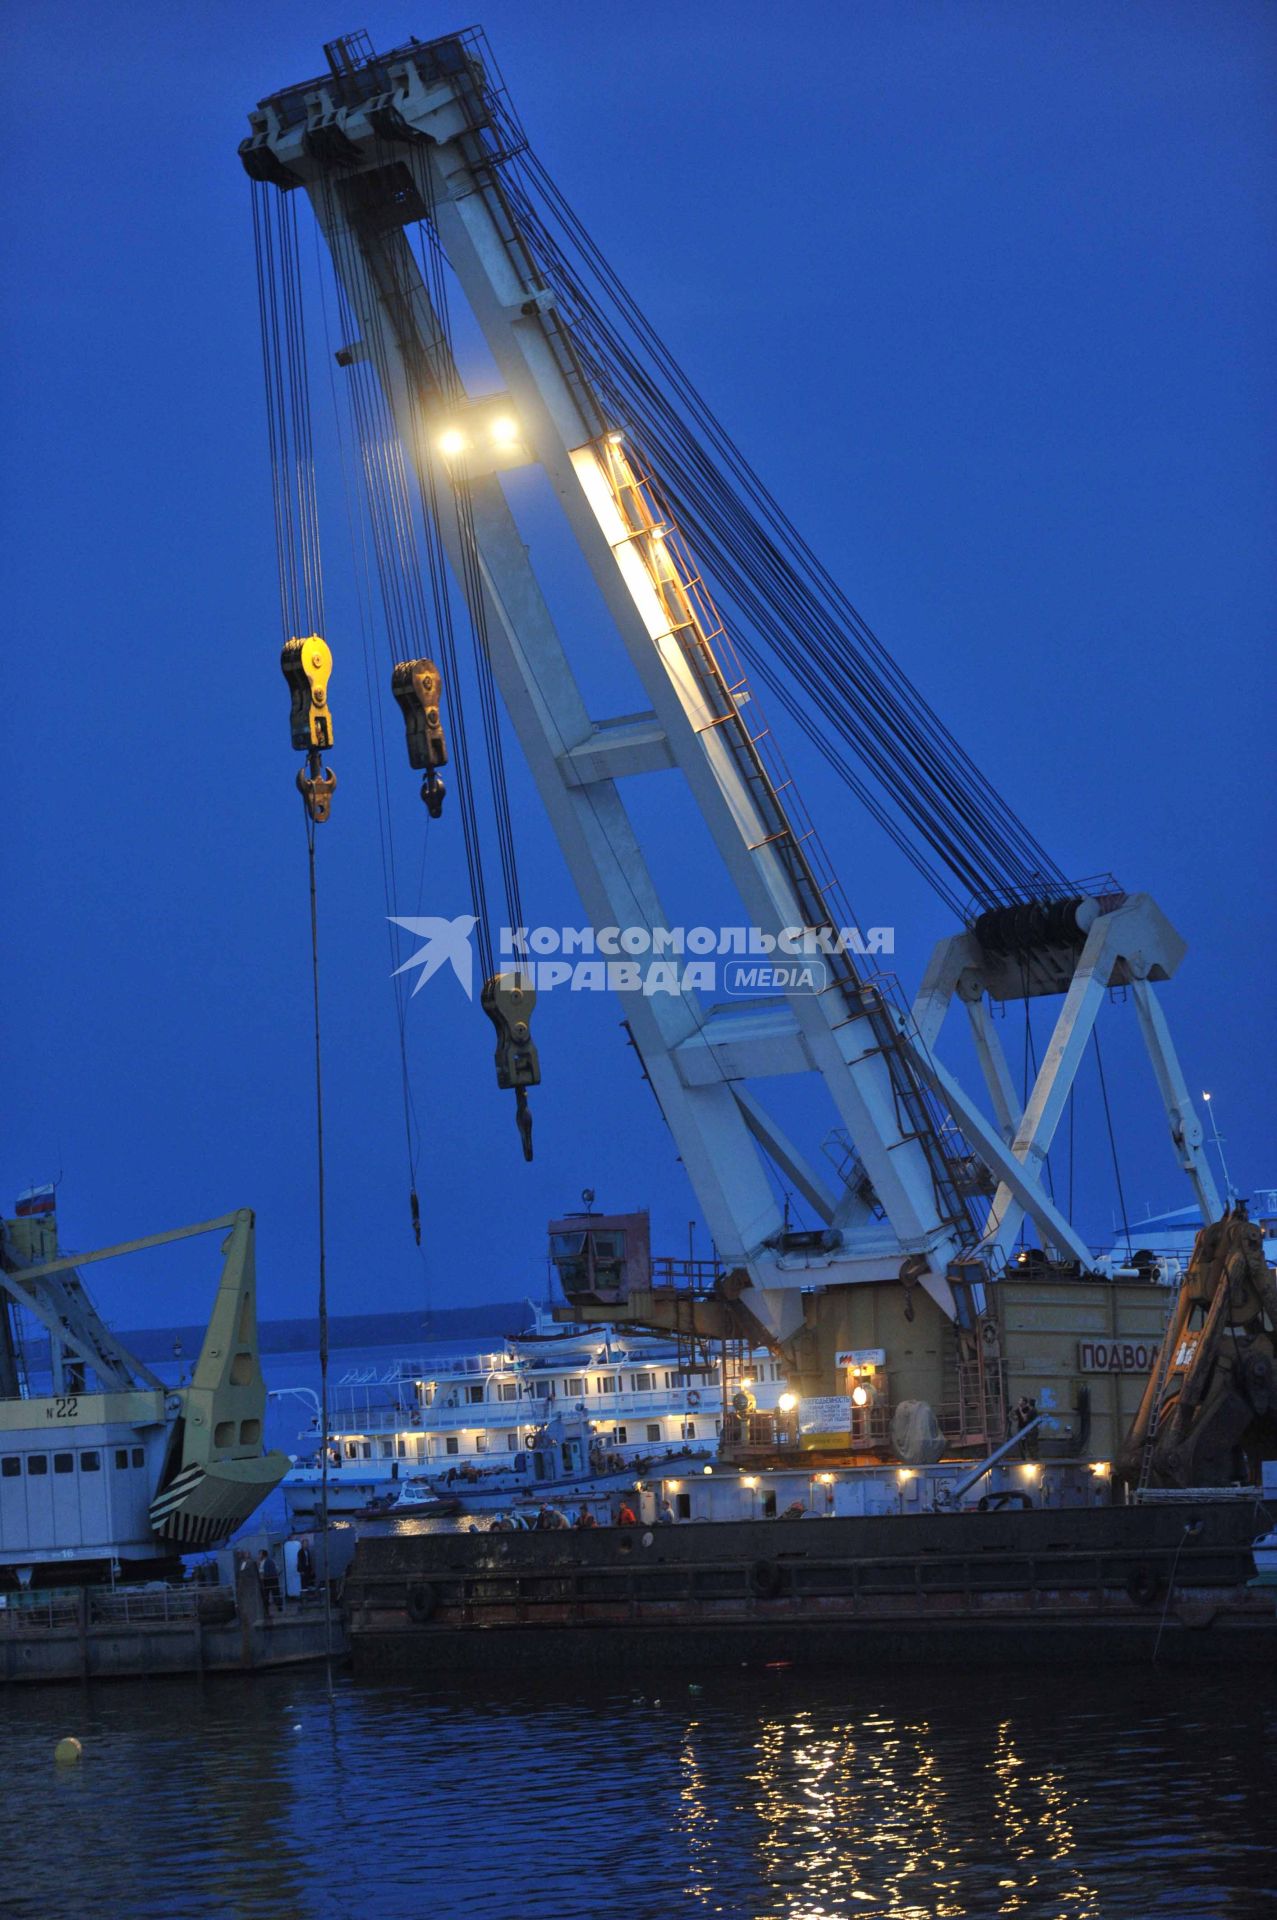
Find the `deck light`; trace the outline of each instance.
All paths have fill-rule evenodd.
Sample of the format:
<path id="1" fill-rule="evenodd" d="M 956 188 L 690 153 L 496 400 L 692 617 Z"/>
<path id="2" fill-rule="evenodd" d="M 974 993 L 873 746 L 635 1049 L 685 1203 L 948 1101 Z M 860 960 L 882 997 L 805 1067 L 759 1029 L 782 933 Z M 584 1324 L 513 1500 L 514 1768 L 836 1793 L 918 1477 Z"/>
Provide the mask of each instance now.
<path id="1" fill-rule="evenodd" d="M 914 1470 L 902 1467 L 898 1470 L 897 1475 L 898 1483 L 903 1486 L 915 1477 Z"/>
<path id="2" fill-rule="evenodd" d="M 794 1410 L 798 1404 L 798 1396 L 791 1392 L 786 1392 L 779 1396 L 778 1405 L 780 1411 L 788 1413 Z"/>
<path id="3" fill-rule="evenodd" d="M 1111 1472 L 1111 1464 L 1106 1461 L 1095 1461 L 1090 1464 L 1090 1471 L 1095 1478 L 1106 1478 Z"/>
<path id="4" fill-rule="evenodd" d="M 1033 1462 L 1026 1462 L 1021 1464 L 1020 1469 L 1022 1476 L 1029 1481 L 1037 1480 L 1040 1470 L 1038 1464 Z"/>
<path id="5" fill-rule="evenodd" d="M 816 1475 L 817 1479 L 820 1484 L 827 1486 L 834 1484 L 835 1478 L 834 1474 L 827 1472 Z"/>
<path id="6" fill-rule="evenodd" d="M 870 1398 L 870 1390 L 863 1384 L 858 1382 L 853 1388 L 850 1396 L 853 1403 L 857 1408 L 863 1408 L 868 1405 Z"/>
<path id="7" fill-rule="evenodd" d="M 676 1493 L 681 1490 L 682 1482 L 677 1479 L 665 1480 L 664 1485 L 667 1491 Z"/>
<path id="8" fill-rule="evenodd" d="M 742 1377 L 740 1383 L 741 1389 L 751 1389 L 755 1383 L 752 1377 Z"/>
<path id="9" fill-rule="evenodd" d="M 706 1465 L 703 1469 L 704 1475 L 712 1475 L 713 1469 L 711 1465 Z"/>
<path id="10" fill-rule="evenodd" d="M 624 443 L 624 433 L 618 430 L 608 433 L 606 437 L 609 446 L 618 447 Z"/>
<path id="11" fill-rule="evenodd" d="M 464 435 L 459 429 L 453 428 L 444 432 L 439 439 L 439 449 L 446 458 L 453 458 L 461 454 L 465 449 L 467 443 Z"/>
<path id="12" fill-rule="evenodd" d="M 498 446 L 508 446 L 517 440 L 519 431 L 517 422 L 510 415 L 500 415 L 490 422 L 489 431 L 492 439 Z"/>

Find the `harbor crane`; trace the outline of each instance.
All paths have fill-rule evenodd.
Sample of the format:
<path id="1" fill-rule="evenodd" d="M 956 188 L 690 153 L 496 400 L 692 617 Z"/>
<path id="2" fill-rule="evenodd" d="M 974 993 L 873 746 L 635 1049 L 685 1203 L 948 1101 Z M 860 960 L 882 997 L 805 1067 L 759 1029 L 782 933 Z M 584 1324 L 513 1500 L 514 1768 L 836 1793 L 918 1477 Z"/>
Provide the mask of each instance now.
<path id="1" fill-rule="evenodd" d="M 727 1273 L 732 1304 L 779 1346 L 800 1335 L 810 1294 L 856 1288 L 896 1296 L 934 1321 L 971 1327 L 1027 1221 L 1048 1259 L 1089 1272 L 1094 1255 L 1043 1179 L 1045 1160 L 1109 989 L 1129 990 L 1177 1159 L 1209 1223 L 1221 1204 L 1157 989 L 1177 972 L 1185 943 L 1152 898 L 1111 881 L 1071 883 L 956 745 L 798 538 L 688 384 L 536 161 L 481 34 L 470 30 L 377 53 L 362 34 L 329 44 L 324 74 L 269 94 L 255 109 L 239 155 L 254 185 L 286 593 L 285 642 L 303 644 L 318 618 L 307 549 L 314 496 L 297 319 L 296 204 L 307 200 L 332 260 L 344 337 L 334 356 L 367 431 L 362 451 L 388 608 L 409 600 L 417 513 L 432 567 L 446 567 L 477 636 L 481 701 L 490 674 L 592 927 L 631 931 L 635 971 L 622 994 L 625 1020 Z M 912 1005 L 848 934 L 850 920 L 751 690 L 759 678 L 963 917 L 935 951 Z M 660 870 L 629 797 L 646 778 L 673 770 L 682 778 L 761 950 L 818 962 L 822 986 L 707 1004 L 691 965 L 674 969 Z M 641 712 L 593 709 L 502 482 L 528 464 L 541 468 L 644 693 Z M 443 807 L 439 768 L 464 791 L 470 755 L 456 725 L 457 688 L 435 666 L 438 584 L 422 628 L 388 613 L 412 758 L 433 814 Z M 514 1088 L 529 1141 L 527 1091 L 540 1076 L 530 1031 L 534 997 L 517 970 L 484 969 L 503 1085 Z M 1059 1000 L 1056 1027 L 1025 1103 L 1014 1086 L 990 1003 Z M 322 685 L 294 655 L 295 739 L 316 782 L 333 735 Z M 468 390 L 457 365 L 453 311 L 459 292 L 498 369 L 498 390 Z M 956 1001 L 970 1024 L 988 1103 L 943 1064 L 944 1024 Z M 780 1120 L 767 1094 L 783 1078 L 811 1109 L 804 1133 Z M 848 1146 L 837 1172 L 810 1148 L 833 1128 Z M 797 1193 L 816 1227 L 793 1228 L 776 1190 Z M 818 726 L 793 688 L 817 689 Z M 438 724 L 454 700 L 447 747 Z"/>

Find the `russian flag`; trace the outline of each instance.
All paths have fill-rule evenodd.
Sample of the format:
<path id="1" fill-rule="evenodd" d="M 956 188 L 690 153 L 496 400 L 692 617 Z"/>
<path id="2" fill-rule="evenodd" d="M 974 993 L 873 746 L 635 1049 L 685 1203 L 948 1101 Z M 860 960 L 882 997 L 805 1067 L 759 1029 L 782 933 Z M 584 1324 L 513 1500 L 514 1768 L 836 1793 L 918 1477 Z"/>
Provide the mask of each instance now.
<path id="1" fill-rule="evenodd" d="M 30 1188 L 18 1196 L 16 1204 L 16 1218 L 54 1214 L 56 1208 L 56 1189 L 53 1183 L 41 1186 Z"/>

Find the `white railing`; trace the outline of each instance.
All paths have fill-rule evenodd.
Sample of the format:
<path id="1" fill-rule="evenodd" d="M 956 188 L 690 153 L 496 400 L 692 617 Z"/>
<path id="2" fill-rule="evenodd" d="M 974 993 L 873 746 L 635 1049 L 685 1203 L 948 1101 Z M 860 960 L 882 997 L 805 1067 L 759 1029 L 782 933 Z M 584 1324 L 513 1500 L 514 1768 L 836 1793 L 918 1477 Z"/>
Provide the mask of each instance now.
<path id="1" fill-rule="evenodd" d="M 468 1425 L 499 1429 L 537 1425 L 556 1415 L 577 1416 L 605 1425 L 624 1424 L 627 1418 L 693 1418 L 721 1411 L 721 1391 L 713 1384 L 701 1389 L 658 1389 L 609 1395 L 587 1395 L 579 1399 L 526 1395 L 515 1401 L 492 1399 L 447 1405 L 436 1402 L 427 1407 L 370 1408 L 364 1417 L 354 1413 L 348 1425 L 342 1410 L 335 1408 L 331 1417 L 334 1436 L 393 1433 L 407 1437 L 463 1429 Z"/>

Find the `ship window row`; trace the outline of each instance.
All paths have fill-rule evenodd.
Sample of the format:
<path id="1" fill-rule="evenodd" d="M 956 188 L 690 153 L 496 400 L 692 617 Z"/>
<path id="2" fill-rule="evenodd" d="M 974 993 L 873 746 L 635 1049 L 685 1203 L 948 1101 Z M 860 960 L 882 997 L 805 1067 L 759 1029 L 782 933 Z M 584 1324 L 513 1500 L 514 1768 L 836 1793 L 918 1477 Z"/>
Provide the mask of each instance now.
<path id="1" fill-rule="evenodd" d="M 54 1474 L 69 1474 L 75 1470 L 77 1460 L 81 1472 L 94 1473 L 103 1470 L 101 1449 L 82 1449 L 77 1453 L 71 1450 L 59 1450 L 52 1454 L 34 1453 L 25 1455 L 9 1454 L 0 1456 L 0 1478 L 14 1478 L 22 1475 L 24 1459 L 27 1475 L 34 1477 L 48 1476 L 51 1461 Z M 144 1448 L 139 1447 L 114 1449 L 114 1461 L 117 1469 L 142 1468 L 145 1462 Z"/>
<path id="2" fill-rule="evenodd" d="M 594 1376 L 587 1375 L 529 1379 L 525 1382 L 507 1380 L 494 1382 L 491 1396 L 485 1384 L 469 1383 L 454 1389 L 441 1402 L 436 1392 L 418 1393 L 428 1406 L 482 1404 L 490 1397 L 505 1402 L 517 1401 L 521 1396 L 536 1399 L 563 1397 L 577 1399 L 618 1394 L 626 1390 L 626 1377 L 618 1372 Z M 660 1377 L 666 1390 L 712 1385 L 717 1378 L 712 1371 L 684 1371 L 665 1369 Z M 660 1384 L 656 1370 L 636 1370 L 628 1375 L 628 1390 L 632 1392 L 656 1392 Z M 773 1363 L 769 1371 L 773 1379 L 782 1379 L 782 1369 Z M 768 1376 L 768 1368 L 763 1364 L 754 1376 L 760 1380 Z"/>
<path id="3" fill-rule="evenodd" d="M 458 1434 L 437 1434 L 428 1440 L 424 1434 L 395 1434 L 374 1442 L 363 1437 L 340 1441 L 341 1458 L 355 1465 L 364 1460 L 428 1462 L 433 1453 L 476 1453 L 501 1452 L 501 1439 L 479 1428 L 469 1428 Z M 646 1421 L 639 1427 L 594 1421 L 595 1442 L 604 1446 L 629 1446 L 632 1441 L 654 1447 L 675 1440 L 702 1440 L 723 1426 L 719 1421 L 688 1415 L 677 1421 Z M 505 1433 L 505 1452 L 515 1453 L 527 1444 L 531 1428 L 519 1426 Z"/>

